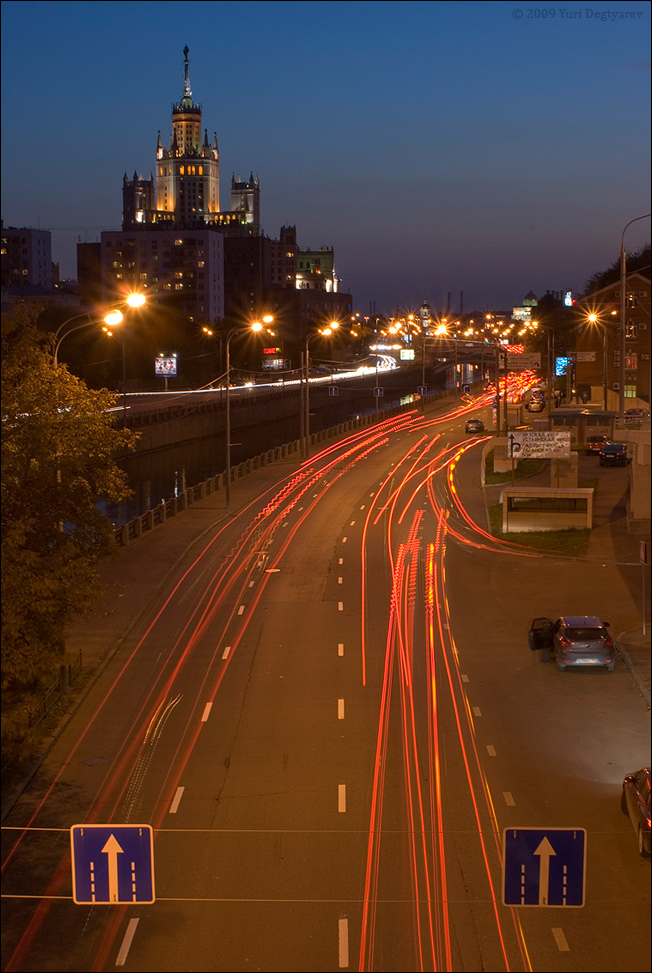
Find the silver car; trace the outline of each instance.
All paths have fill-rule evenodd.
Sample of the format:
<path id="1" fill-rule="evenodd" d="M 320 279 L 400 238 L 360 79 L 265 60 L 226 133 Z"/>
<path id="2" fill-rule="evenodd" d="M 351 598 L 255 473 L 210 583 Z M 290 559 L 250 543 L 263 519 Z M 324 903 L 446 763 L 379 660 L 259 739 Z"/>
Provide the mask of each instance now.
<path id="1" fill-rule="evenodd" d="M 608 630 L 609 622 L 602 622 L 597 616 L 565 616 L 557 619 L 554 623 L 549 618 L 540 618 L 533 621 L 528 637 L 530 650 L 542 650 L 542 663 L 554 658 L 558 669 L 563 672 L 566 668 L 601 667 L 613 672 L 615 665 L 615 652 L 613 640 Z"/>

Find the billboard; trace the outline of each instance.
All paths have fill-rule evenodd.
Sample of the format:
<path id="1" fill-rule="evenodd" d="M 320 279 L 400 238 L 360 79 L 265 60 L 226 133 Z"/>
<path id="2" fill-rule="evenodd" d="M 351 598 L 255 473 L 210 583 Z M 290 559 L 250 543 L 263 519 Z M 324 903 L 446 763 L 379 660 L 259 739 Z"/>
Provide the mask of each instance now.
<path id="1" fill-rule="evenodd" d="M 175 355 L 171 357 L 159 357 L 155 358 L 155 376 L 172 377 L 176 377 L 177 373 L 177 359 Z"/>
<path id="2" fill-rule="evenodd" d="M 508 436 L 508 457 L 516 459 L 528 459 L 543 458 L 547 459 L 568 457 L 570 455 L 571 435 L 570 430 L 553 430 L 551 431 L 536 431 L 510 432 Z"/>

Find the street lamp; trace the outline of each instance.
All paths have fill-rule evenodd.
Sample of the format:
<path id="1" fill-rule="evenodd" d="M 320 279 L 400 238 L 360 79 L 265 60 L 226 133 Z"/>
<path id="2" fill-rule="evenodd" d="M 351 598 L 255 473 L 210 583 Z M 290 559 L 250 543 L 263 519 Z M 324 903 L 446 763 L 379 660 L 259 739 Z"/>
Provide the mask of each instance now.
<path id="1" fill-rule="evenodd" d="M 318 337 L 330 336 L 339 326 L 339 322 L 335 321 L 331 321 L 328 327 L 317 331 L 309 335 L 306 340 L 306 347 L 304 360 L 305 376 L 305 391 L 302 406 L 303 421 L 302 424 L 302 440 L 303 444 L 302 453 L 302 458 L 307 458 L 310 432 L 309 411 L 309 345 L 311 340 Z"/>
<path id="2" fill-rule="evenodd" d="M 624 427 L 625 407 L 625 380 L 626 376 L 625 367 L 626 343 L 625 339 L 626 329 L 626 254 L 624 241 L 627 228 L 635 222 L 649 218 L 651 214 L 647 214 L 630 220 L 625 226 L 622 232 L 621 243 L 621 286 L 620 329 L 621 327 L 620 342 L 619 396 L 619 425 Z"/>
<path id="3" fill-rule="evenodd" d="M 225 490 L 226 510 L 230 509 L 231 460 L 231 435 L 230 412 L 230 341 L 235 335 L 261 331 L 264 325 L 258 321 L 254 321 L 249 328 L 235 328 L 228 333 L 225 344 L 226 350 L 226 419 L 225 440 L 226 456 L 225 463 L 226 467 L 225 472 Z"/>
<path id="4" fill-rule="evenodd" d="M 607 333 L 607 327 L 605 322 L 600 322 L 597 313 L 593 312 L 586 317 L 588 322 L 603 329 L 603 408 L 606 413 L 608 406 L 608 395 L 607 390 L 608 386 L 607 377 L 607 358 L 608 354 Z"/>
<path id="5" fill-rule="evenodd" d="M 71 317 L 60 325 L 53 338 L 53 362 L 56 368 L 58 364 L 58 353 L 60 345 L 68 336 L 76 331 L 103 321 L 110 326 L 115 326 L 121 323 L 124 317 L 119 308 L 113 308 L 103 318 L 99 317 L 79 324 L 66 331 L 67 325 L 76 320 L 83 317 L 89 317 L 92 313 L 91 311 Z M 122 303 L 133 308 L 144 306 L 146 299 L 143 294 L 133 293 Z"/>
<path id="6" fill-rule="evenodd" d="M 554 345 L 555 333 L 554 329 L 539 322 L 535 321 L 532 323 L 535 328 L 544 328 L 548 333 L 547 368 L 546 367 L 548 386 L 548 396 L 554 398 L 555 364 L 555 350 Z"/>

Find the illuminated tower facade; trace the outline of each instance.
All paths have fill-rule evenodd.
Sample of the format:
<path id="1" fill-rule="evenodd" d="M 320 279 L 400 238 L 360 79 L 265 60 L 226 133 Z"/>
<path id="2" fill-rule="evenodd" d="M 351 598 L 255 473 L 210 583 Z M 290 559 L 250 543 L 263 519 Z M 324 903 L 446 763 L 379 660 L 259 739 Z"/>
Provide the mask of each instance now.
<path id="1" fill-rule="evenodd" d="M 193 101 L 189 75 L 188 46 L 184 50 L 184 89 L 181 101 L 172 107 L 172 134 L 168 148 L 163 148 L 160 131 L 158 135 L 155 182 L 156 198 L 156 210 L 165 221 L 167 213 L 179 227 L 209 222 L 219 213 L 219 154 L 216 132 L 210 145 L 207 130 L 201 133 L 202 113 L 201 105 Z"/>

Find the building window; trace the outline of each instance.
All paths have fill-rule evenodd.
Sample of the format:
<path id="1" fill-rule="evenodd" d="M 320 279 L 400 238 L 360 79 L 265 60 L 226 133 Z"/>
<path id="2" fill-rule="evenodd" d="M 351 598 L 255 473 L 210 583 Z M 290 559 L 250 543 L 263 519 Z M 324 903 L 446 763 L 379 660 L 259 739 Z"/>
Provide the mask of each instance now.
<path id="1" fill-rule="evenodd" d="M 624 387 L 624 398 L 636 398 L 637 396 L 636 385 L 627 385 L 627 383 Z"/>

